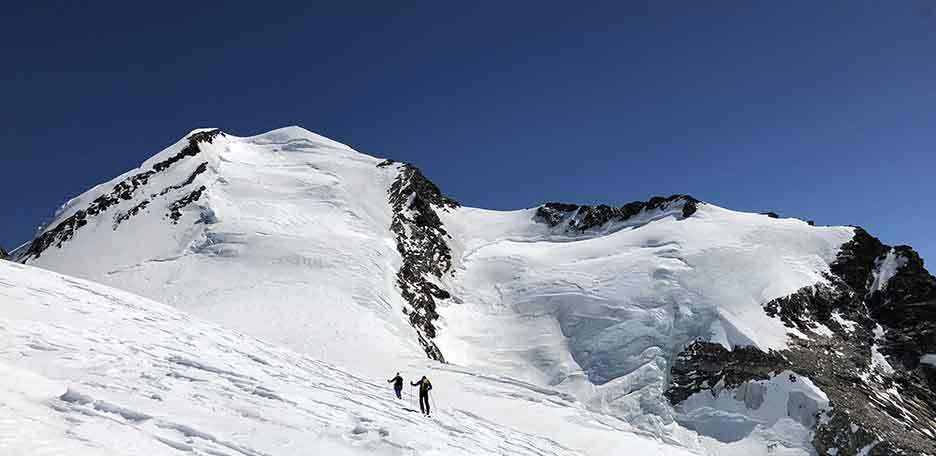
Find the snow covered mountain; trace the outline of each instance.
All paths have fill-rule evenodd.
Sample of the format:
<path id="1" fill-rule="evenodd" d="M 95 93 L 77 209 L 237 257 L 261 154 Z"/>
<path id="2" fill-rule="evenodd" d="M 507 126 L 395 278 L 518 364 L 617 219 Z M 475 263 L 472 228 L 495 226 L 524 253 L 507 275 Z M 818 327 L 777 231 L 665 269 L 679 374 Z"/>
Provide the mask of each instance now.
<path id="1" fill-rule="evenodd" d="M 32 242 L 12 252 L 16 260 L 124 289 L 374 379 L 390 375 L 402 366 L 435 367 L 434 376 L 451 381 L 462 409 L 489 419 L 506 411 L 470 394 L 478 387 L 460 378 L 495 379 L 534 390 L 565 407 L 534 416 L 552 424 L 531 429 L 524 419 L 508 425 L 590 454 L 608 454 L 612 446 L 579 437 L 592 421 L 701 454 L 936 454 L 936 282 L 909 246 L 887 247 L 858 227 L 816 227 L 800 220 L 731 211 L 681 195 L 612 207 L 552 203 L 526 210 L 503 212 L 463 207 L 448 198 L 415 167 L 374 158 L 295 126 L 244 139 L 213 130 L 196 130 L 133 170 L 68 202 Z M 601 442 L 617 442 L 604 433 Z"/>

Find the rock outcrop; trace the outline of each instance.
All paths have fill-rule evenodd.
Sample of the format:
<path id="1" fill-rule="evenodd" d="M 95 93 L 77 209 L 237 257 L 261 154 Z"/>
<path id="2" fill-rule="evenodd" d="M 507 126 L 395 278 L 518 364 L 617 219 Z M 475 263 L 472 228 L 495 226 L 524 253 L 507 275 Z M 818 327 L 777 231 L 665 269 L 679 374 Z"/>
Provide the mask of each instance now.
<path id="1" fill-rule="evenodd" d="M 128 177 L 115 185 L 110 191 L 99 196 L 86 207 L 78 210 L 72 215 L 35 238 L 18 259 L 22 261 L 40 257 L 43 252 L 53 246 L 60 247 L 74 236 L 77 231 L 88 223 L 88 219 L 99 216 L 121 202 L 133 199 L 146 185 L 153 176 L 168 169 L 181 160 L 200 154 L 200 143 L 210 143 L 219 135 L 224 135 L 220 130 L 208 130 L 192 134 L 187 139 L 189 143 L 177 153 L 155 164 L 148 170 Z M 150 195 L 151 199 L 165 195 L 169 192 L 191 184 L 196 176 L 207 169 L 207 163 L 202 163 L 186 180 Z M 113 226 L 115 230 L 120 224 L 141 211 L 149 204 L 149 200 L 144 200 L 128 210 L 115 215 Z M 168 217 L 173 221 L 177 220 L 176 209 L 198 198 L 201 192 L 197 190 L 181 200 L 172 203 Z"/>
<path id="2" fill-rule="evenodd" d="M 671 369 L 671 385 L 664 394 L 674 404 L 680 403 L 696 392 L 710 389 L 717 385 L 722 388 L 733 388 L 741 385 L 750 380 L 766 380 L 773 374 L 787 369 L 790 365 L 783 356 L 775 352 L 766 353 L 754 347 L 738 347 L 733 350 L 729 350 L 720 344 L 697 340 L 685 348 L 677 357 Z"/>
<path id="3" fill-rule="evenodd" d="M 936 454 L 936 391 L 934 366 L 921 361 L 929 354 L 936 353 L 936 279 L 926 271 L 919 256 L 908 246 L 892 247 L 885 245 L 862 229 L 856 227 L 853 239 L 843 245 L 824 282 L 803 288 L 790 295 L 770 301 L 763 307 L 767 315 L 781 320 L 792 332 L 788 349 L 769 353 L 750 347 L 727 349 L 717 344 L 698 341 L 686 347 L 677 357 L 671 368 L 671 383 L 666 395 L 672 403 L 677 405 L 694 393 L 718 386 L 731 388 L 750 380 L 760 380 L 787 369 L 808 378 L 828 396 L 831 408 L 818 418 L 813 444 L 820 454 L 857 455 Z"/>
<path id="4" fill-rule="evenodd" d="M 430 358 L 444 362 L 443 354 L 432 340 L 436 335 L 435 321 L 439 318 L 436 308 L 436 300 L 449 299 L 451 294 L 442 287 L 441 279 L 452 270 L 451 251 L 446 241 L 449 237 L 436 211 L 458 207 L 458 203 L 443 196 L 438 187 L 426 178 L 419 169 L 411 165 L 400 165 L 397 177 L 389 190 L 389 201 L 394 214 L 390 229 L 396 235 L 397 247 L 403 261 L 397 275 L 397 284 L 409 307 L 404 309 L 410 323 L 416 330 L 420 344 Z M 386 161 L 377 166 L 383 167 L 390 166 L 394 162 Z"/>
<path id="5" fill-rule="evenodd" d="M 537 209 L 535 219 L 553 227 L 559 227 L 563 225 L 568 231 L 581 233 L 603 226 L 611 222 L 625 222 L 642 213 L 657 210 L 661 211 L 670 210 L 677 210 L 679 215 L 683 218 L 687 218 L 695 212 L 700 201 L 688 195 L 673 195 L 668 197 L 657 196 L 645 201 L 639 201 L 631 202 L 619 207 L 604 205 L 581 205 L 553 202 L 545 204 Z"/>

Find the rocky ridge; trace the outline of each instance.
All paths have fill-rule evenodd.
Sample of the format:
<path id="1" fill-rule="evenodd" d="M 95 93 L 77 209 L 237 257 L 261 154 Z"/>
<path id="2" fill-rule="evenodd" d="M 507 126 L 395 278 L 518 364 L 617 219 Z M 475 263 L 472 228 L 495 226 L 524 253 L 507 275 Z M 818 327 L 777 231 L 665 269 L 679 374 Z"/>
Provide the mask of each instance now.
<path id="1" fill-rule="evenodd" d="M 100 216 L 122 201 L 131 200 L 136 194 L 144 189 L 152 176 L 168 169 L 181 160 L 198 155 L 201 151 L 200 143 L 210 143 L 219 135 L 224 135 L 219 129 L 196 132 L 187 137 L 188 144 L 177 153 L 162 161 L 156 163 L 148 170 L 128 177 L 117 184 L 110 191 L 93 200 L 88 206 L 77 211 L 72 215 L 36 237 L 23 252 L 18 255 L 18 260 L 23 262 L 40 257 L 43 252 L 53 246 L 60 247 L 74 236 L 77 231 L 87 224 L 89 218 Z M 128 210 L 115 215 L 113 225 L 115 231 L 120 224 L 147 207 L 151 200 L 165 195 L 171 191 L 180 189 L 192 183 L 197 175 L 207 170 L 207 161 L 198 166 L 192 174 L 182 182 L 150 194 L 150 200 L 144 200 Z M 199 198 L 205 187 L 202 187 L 175 201 L 170 204 L 170 211 L 167 215 L 173 222 L 177 221 L 180 214 L 178 210 Z"/>
<path id="2" fill-rule="evenodd" d="M 677 357 L 671 369 L 671 384 L 665 395 L 676 407 L 694 392 L 735 388 L 749 381 L 764 380 L 784 370 L 791 370 L 808 378 L 826 393 L 830 402 L 830 409 L 818 417 L 813 444 L 820 454 L 884 456 L 910 454 L 936 454 L 936 401 L 933 365 L 920 362 L 924 355 L 936 352 L 936 279 L 926 271 L 919 256 L 908 246 L 889 247 L 860 228 L 856 228 L 854 238 L 843 246 L 826 277 L 826 282 L 805 287 L 790 295 L 770 301 L 763 307 L 767 315 L 781 320 L 791 331 L 791 342 L 786 350 L 765 352 L 753 347 L 739 347 L 732 350 L 711 342 L 697 341 L 686 347 Z"/>
<path id="3" fill-rule="evenodd" d="M 571 232 L 580 233 L 601 227 L 610 222 L 624 222 L 643 212 L 657 210 L 679 209 L 682 218 L 687 218 L 695 212 L 700 201 L 688 195 L 681 195 L 677 194 L 667 197 L 656 196 L 646 201 L 634 201 L 619 207 L 615 207 L 607 205 L 582 205 L 552 202 L 544 204 L 538 208 L 535 215 L 536 219 L 552 227 L 559 227 Z"/>
<path id="4" fill-rule="evenodd" d="M 439 318 L 436 301 L 451 298 L 450 293 L 443 288 L 441 279 L 452 270 L 451 250 L 446 242 L 449 236 L 437 214 L 436 210 L 446 210 L 458 207 L 458 203 L 443 196 L 438 187 L 426 178 L 419 169 L 411 165 L 398 165 L 398 175 L 388 191 L 393 216 L 390 228 L 396 237 L 398 251 L 403 261 L 397 275 L 397 284 L 404 299 L 410 306 L 404 309 L 410 323 L 416 330 L 419 342 L 429 358 L 444 362 L 444 356 L 432 339 L 436 337 L 435 321 Z M 377 165 L 381 167 L 391 166 L 394 162 L 386 161 Z"/>

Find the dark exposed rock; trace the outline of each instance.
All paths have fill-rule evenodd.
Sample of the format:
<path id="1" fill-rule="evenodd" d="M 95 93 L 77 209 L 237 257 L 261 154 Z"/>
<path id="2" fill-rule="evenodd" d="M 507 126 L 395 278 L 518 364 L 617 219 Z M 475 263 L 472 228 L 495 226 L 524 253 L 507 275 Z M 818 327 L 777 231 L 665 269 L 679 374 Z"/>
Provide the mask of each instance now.
<path id="1" fill-rule="evenodd" d="M 841 413 L 835 413 L 821 426 L 815 430 L 814 443 L 819 454 L 824 455 L 832 454 L 831 450 L 835 449 L 836 454 L 851 455 L 857 454 L 860 450 L 878 440 L 874 434 L 858 426 L 852 431 L 852 424 L 847 414 Z"/>
<path id="2" fill-rule="evenodd" d="M 873 443 L 870 455 L 936 454 L 936 400 L 931 369 L 919 361 L 923 354 L 936 352 L 934 341 L 936 314 L 936 279 L 925 270 L 920 257 L 907 246 L 889 247 L 857 227 L 853 239 L 843 245 L 824 282 L 805 287 L 790 295 L 770 301 L 763 307 L 768 315 L 779 319 L 793 331 L 787 349 L 774 353 L 765 353 L 751 347 L 729 351 L 718 345 L 706 342 L 695 342 L 679 354 L 671 369 L 672 381 L 666 396 L 676 405 L 695 392 L 715 387 L 720 382 L 728 386 L 747 379 L 755 379 L 771 366 L 777 371 L 785 368 L 807 377 L 825 392 L 832 408 L 816 427 L 813 443 L 820 454 L 854 455 Z M 901 266 L 881 290 L 871 290 L 875 275 L 888 254 L 898 257 Z M 888 372 L 872 363 L 872 350 L 880 350 L 896 371 Z M 740 350 L 750 367 L 732 371 L 736 359 L 729 354 Z M 878 323 L 886 330 L 882 340 L 874 335 Z M 832 331 L 819 331 L 820 324 Z"/>
<path id="3" fill-rule="evenodd" d="M 773 218 L 775 219 L 779 218 L 779 215 L 777 213 L 773 212 L 763 212 L 762 215 L 765 215 L 769 217 L 769 218 Z"/>
<path id="4" fill-rule="evenodd" d="M 580 206 L 573 204 L 550 202 L 552 203 L 547 203 L 537 209 L 536 216 L 538 218 L 552 227 L 559 225 L 564 219 L 577 210 Z"/>
<path id="5" fill-rule="evenodd" d="M 389 159 L 385 159 L 376 165 L 377 167 L 381 168 L 390 166 L 396 163 L 394 160 Z"/>
<path id="6" fill-rule="evenodd" d="M 197 155 L 200 151 L 199 143 L 205 142 L 211 144 L 216 136 L 224 134 L 220 130 L 216 129 L 194 133 L 188 137 L 188 144 L 179 152 L 163 161 L 157 163 L 153 165 L 153 170 L 159 172 L 169 168 L 175 163 L 185 158 Z"/>
<path id="7" fill-rule="evenodd" d="M 390 227 L 396 236 L 398 250 L 403 260 L 397 275 L 397 284 L 403 297 L 412 309 L 404 309 L 412 326 L 416 329 L 418 340 L 430 358 L 444 362 L 443 354 L 432 340 L 436 335 L 435 321 L 439 316 L 436 309 L 436 299 L 450 299 L 450 294 L 436 283 L 451 271 L 452 263 L 451 252 L 446 242 L 449 236 L 435 211 L 458 207 L 458 203 L 443 196 L 437 186 L 423 176 L 419 169 L 410 165 L 402 165 L 396 179 L 389 189 L 389 202 L 394 214 Z"/>
<path id="8" fill-rule="evenodd" d="M 0 260 L 2 260 L 7 259 L 9 255 L 8 252 L 1 247 L 0 248 Z"/>
<path id="9" fill-rule="evenodd" d="M 606 205 L 598 205 L 594 206 L 552 202 L 545 204 L 537 209 L 535 219 L 553 227 L 566 223 L 569 230 L 583 232 L 606 224 L 613 221 L 623 222 L 645 211 L 669 208 L 681 203 L 681 216 L 686 218 L 694 214 L 700 201 L 688 195 L 673 195 L 669 197 L 662 197 L 656 196 L 645 202 L 641 201 L 630 202 L 620 207 L 614 207 Z"/>
<path id="10" fill-rule="evenodd" d="M 165 188 L 157 194 L 152 195 L 152 198 L 165 195 L 172 191 L 178 190 L 193 183 L 196 177 L 207 170 L 208 162 L 203 162 L 182 182 Z M 119 225 L 123 222 L 134 216 L 147 207 L 151 201 L 144 200 L 124 212 L 117 214 L 114 219 L 113 229 L 116 230 Z M 172 219 L 177 221 L 177 218 Z"/>
<path id="11" fill-rule="evenodd" d="M 882 290 L 876 290 L 869 295 L 867 301 L 872 317 L 886 329 L 886 339 L 882 351 L 891 358 L 896 359 L 906 370 L 916 370 L 921 376 L 928 377 L 930 389 L 936 390 L 936 384 L 932 369 L 928 366 L 919 364 L 921 357 L 927 354 L 936 353 L 936 280 L 924 267 L 923 261 L 913 249 L 907 246 L 898 246 L 893 248 L 892 254 L 903 264 Z"/>
<path id="12" fill-rule="evenodd" d="M 869 281 L 877 259 L 886 253 L 887 248 L 879 240 L 868 234 L 865 230 L 855 227 L 853 239 L 842 245 L 836 261 L 830 265 L 830 270 L 834 275 L 839 277 L 846 282 L 857 295 L 863 298 L 868 292 Z"/>
<path id="13" fill-rule="evenodd" d="M 775 352 L 766 353 L 754 347 L 740 347 L 730 350 L 717 343 L 697 340 L 685 348 L 676 358 L 671 368 L 671 385 L 664 394 L 672 403 L 678 404 L 696 392 L 717 387 L 732 388 L 750 380 L 768 380 L 772 375 L 788 368 L 788 363 L 782 356 Z"/>
<path id="14" fill-rule="evenodd" d="M 181 209 L 198 200 L 206 189 L 206 186 L 202 186 L 183 197 L 171 203 L 169 207 L 169 212 L 167 215 L 172 221 L 172 223 L 177 223 L 179 219 L 182 216 Z"/>
<path id="15" fill-rule="evenodd" d="M 183 182 L 168 187 L 159 192 L 158 196 L 162 196 L 172 191 L 180 189 L 194 182 L 195 178 L 200 174 L 206 172 L 208 163 L 203 161 Z"/>
<path id="16" fill-rule="evenodd" d="M 844 330 L 839 320 L 832 318 L 832 313 L 836 312 L 845 319 L 857 322 L 869 329 L 873 326 L 873 322 L 868 318 L 863 306 L 855 308 L 855 294 L 843 280 L 830 274 L 826 274 L 827 283 L 820 283 L 802 288 L 790 295 L 774 299 L 763 306 L 769 316 L 781 319 L 787 327 L 794 328 L 802 332 L 811 332 L 817 329 L 818 323 L 828 326 L 834 330 Z"/>
<path id="17" fill-rule="evenodd" d="M 112 229 L 116 230 L 119 225 L 131 217 L 137 214 L 148 206 L 150 200 L 143 200 L 143 201 L 132 207 L 125 212 L 119 213 L 115 217 Z"/>
<path id="18" fill-rule="evenodd" d="M 815 221 L 813 220 L 807 220 L 806 223 L 811 226 L 815 226 Z"/>
<path id="19" fill-rule="evenodd" d="M 188 137 L 188 144 L 177 153 L 168 158 L 153 165 L 152 169 L 133 175 L 116 184 L 110 192 L 101 195 L 95 199 L 85 208 L 79 210 L 52 228 L 47 230 L 33 240 L 29 246 L 18 259 L 23 262 L 39 257 L 47 249 L 53 246 L 60 247 L 74 236 L 76 231 L 87 224 L 87 219 L 98 215 L 123 201 L 133 199 L 133 195 L 140 189 L 146 185 L 151 177 L 157 173 L 167 169 L 180 160 L 196 155 L 200 152 L 199 144 L 205 142 L 210 143 L 219 135 L 224 135 L 219 129 L 194 133 Z M 127 218 L 139 212 L 146 204 L 140 203 L 135 208 L 115 218 L 115 226 Z"/>

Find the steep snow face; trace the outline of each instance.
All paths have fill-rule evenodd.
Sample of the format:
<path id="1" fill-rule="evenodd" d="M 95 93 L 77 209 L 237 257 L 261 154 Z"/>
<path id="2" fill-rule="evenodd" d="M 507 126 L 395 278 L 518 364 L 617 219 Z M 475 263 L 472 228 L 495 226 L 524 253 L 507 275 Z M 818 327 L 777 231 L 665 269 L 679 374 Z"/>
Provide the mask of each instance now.
<path id="1" fill-rule="evenodd" d="M 415 334 L 404 318 L 395 275 L 400 263 L 392 232 L 387 190 L 398 173 L 396 166 L 377 168 L 379 160 L 298 127 L 288 127 L 254 137 L 240 138 L 213 130 L 198 130 L 143 163 L 140 168 L 96 187 L 66 204 L 48 226 L 47 234 L 83 212 L 71 234 L 40 251 L 18 252 L 24 262 L 118 287 L 179 307 L 207 319 L 280 343 L 330 362 L 385 375 L 401 359 L 423 356 Z"/>
<path id="2" fill-rule="evenodd" d="M 89 455 L 177 455 L 186 454 L 248 456 L 329 454 L 333 455 L 604 455 L 625 447 L 639 454 L 689 456 L 689 451 L 629 432 L 619 423 L 591 413 L 560 392 L 491 376 L 445 368 L 430 361 L 400 369 L 408 380 L 429 368 L 435 384 L 433 404 L 439 405 L 431 419 L 414 412 L 409 391 L 403 402 L 393 397 L 385 380 L 355 375 L 320 361 L 198 319 L 167 306 L 109 287 L 23 265 L 0 261 L 0 402 L 0 454 L 15 456 L 46 454 Z"/>
<path id="3" fill-rule="evenodd" d="M 689 342 L 700 337 L 731 347 L 752 345 L 764 350 L 785 348 L 792 330 L 764 313 L 764 303 L 823 280 L 841 245 L 853 236 L 852 228 L 811 226 L 805 222 L 730 211 L 702 203 L 690 217 L 684 217 L 680 206 L 642 212 L 624 221 L 612 221 L 577 234 L 537 219 L 534 209 L 504 213 L 463 207 L 440 215 L 453 238 L 456 266 L 449 288 L 457 300 L 443 308 L 439 345 L 450 362 L 477 365 L 540 384 L 550 385 L 577 396 L 592 406 L 663 435 L 673 431 L 674 415 L 663 394 L 668 384 L 671 359 Z"/>

